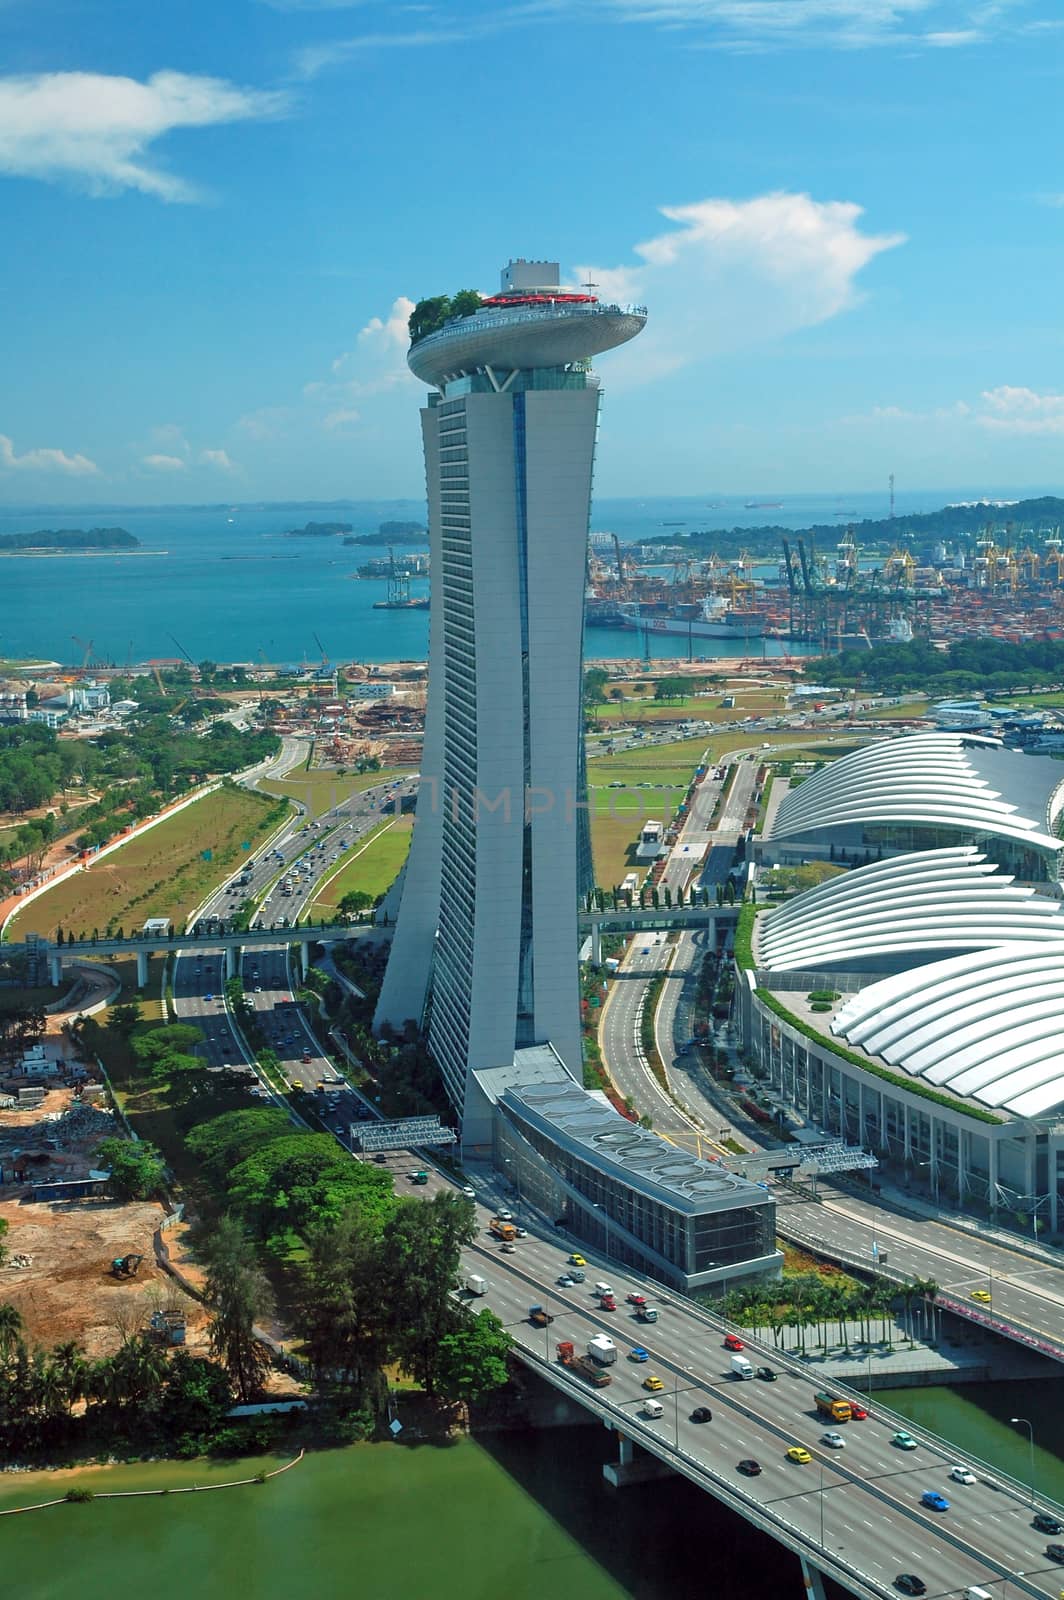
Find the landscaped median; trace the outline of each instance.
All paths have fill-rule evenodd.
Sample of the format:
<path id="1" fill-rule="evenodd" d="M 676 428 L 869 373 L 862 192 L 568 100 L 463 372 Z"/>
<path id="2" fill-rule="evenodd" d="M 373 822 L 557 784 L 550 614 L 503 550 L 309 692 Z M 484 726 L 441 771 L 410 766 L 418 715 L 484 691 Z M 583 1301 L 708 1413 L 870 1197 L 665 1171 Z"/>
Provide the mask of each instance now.
<path id="1" fill-rule="evenodd" d="M 374 901 L 388 890 L 404 864 L 409 849 L 413 817 L 406 815 L 386 819 L 344 854 L 343 865 L 321 884 L 308 910 L 312 919 L 336 920 L 344 895 L 361 892 Z"/>

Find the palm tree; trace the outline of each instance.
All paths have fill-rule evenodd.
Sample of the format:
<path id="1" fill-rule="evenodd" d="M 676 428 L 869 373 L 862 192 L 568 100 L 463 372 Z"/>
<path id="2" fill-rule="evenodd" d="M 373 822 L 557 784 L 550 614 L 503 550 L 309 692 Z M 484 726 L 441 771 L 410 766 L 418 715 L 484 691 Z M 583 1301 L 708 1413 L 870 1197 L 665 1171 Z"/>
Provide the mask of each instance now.
<path id="1" fill-rule="evenodd" d="M 84 1397 L 89 1380 L 90 1368 L 83 1350 L 74 1340 L 54 1346 L 52 1353 L 52 1364 L 62 1389 L 67 1409 Z"/>
<path id="2" fill-rule="evenodd" d="M 7 1362 L 20 1338 L 23 1325 L 21 1315 L 13 1305 L 5 1303 L 0 1306 L 0 1361 Z"/>

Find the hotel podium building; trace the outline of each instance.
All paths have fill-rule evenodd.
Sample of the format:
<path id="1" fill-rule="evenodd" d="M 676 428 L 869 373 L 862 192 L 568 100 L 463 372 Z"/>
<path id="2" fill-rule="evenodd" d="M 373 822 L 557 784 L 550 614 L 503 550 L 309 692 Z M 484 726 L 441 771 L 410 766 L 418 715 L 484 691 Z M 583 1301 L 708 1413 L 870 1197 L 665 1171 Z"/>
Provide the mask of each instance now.
<path id="1" fill-rule="evenodd" d="M 501 293 L 411 344 L 410 369 L 432 389 L 421 415 L 427 483 L 432 582 L 429 688 L 423 761 L 415 829 L 375 1025 L 427 1022 L 429 1043 L 462 1124 L 466 1147 L 491 1145 L 493 1106 L 473 1074 L 513 1063 L 515 1051 L 548 1043 L 578 1082 L 581 1066 L 576 916 L 579 895 L 592 881 L 582 748 L 581 682 L 586 551 L 600 393 L 590 358 L 632 339 L 645 325 L 645 312 L 561 289 L 557 264 L 519 261 L 503 269 Z"/>

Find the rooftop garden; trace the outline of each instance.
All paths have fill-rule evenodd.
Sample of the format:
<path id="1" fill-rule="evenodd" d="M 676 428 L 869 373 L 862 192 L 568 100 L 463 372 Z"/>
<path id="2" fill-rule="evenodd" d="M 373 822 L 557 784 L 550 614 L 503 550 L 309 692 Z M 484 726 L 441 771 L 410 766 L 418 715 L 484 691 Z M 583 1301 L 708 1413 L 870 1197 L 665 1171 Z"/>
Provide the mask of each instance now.
<path id="1" fill-rule="evenodd" d="M 436 332 L 448 322 L 456 318 L 470 316 L 478 311 L 483 300 L 479 292 L 469 289 L 457 291 L 453 296 L 441 295 L 420 300 L 409 317 L 408 326 L 411 343 L 415 343 Z"/>

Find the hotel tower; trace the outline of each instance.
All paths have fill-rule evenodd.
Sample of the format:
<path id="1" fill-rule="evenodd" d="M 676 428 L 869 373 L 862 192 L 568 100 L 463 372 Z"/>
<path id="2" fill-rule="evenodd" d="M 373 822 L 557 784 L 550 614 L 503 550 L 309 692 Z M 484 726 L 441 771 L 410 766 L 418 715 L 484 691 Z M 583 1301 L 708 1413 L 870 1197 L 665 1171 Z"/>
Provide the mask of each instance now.
<path id="1" fill-rule="evenodd" d="M 515 1050 L 549 1043 L 578 1083 L 582 1078 L 576 923 L 579 896 L 592 882 L 582 730 L 582 647 L 587 538 L 600 393 L 590 358 L 632 339 L 645 325 L 645 310 L 605 303 L 589 293 L 561 289 L 557 264 L 519 260 L 504 268 L 500 293 L 411 343 L 408 365 L 432 389 L 421 415 L 426 470 L 432 581 L 427 716 L 416 822 L 375 1026 L 427 1021 L 429 1042 L 469 1147 L 489 1141 L 491 1107 L 473 1074 L 513 1063 Z"/>

